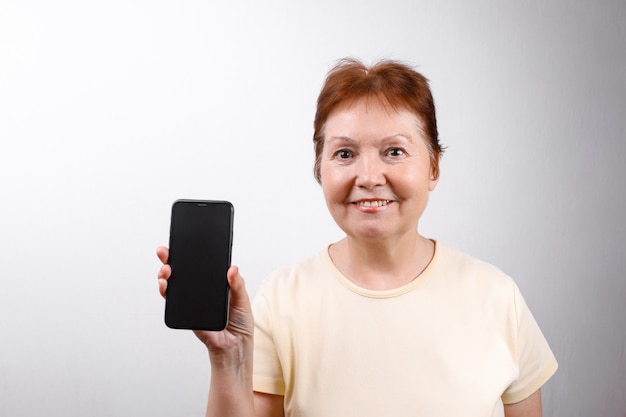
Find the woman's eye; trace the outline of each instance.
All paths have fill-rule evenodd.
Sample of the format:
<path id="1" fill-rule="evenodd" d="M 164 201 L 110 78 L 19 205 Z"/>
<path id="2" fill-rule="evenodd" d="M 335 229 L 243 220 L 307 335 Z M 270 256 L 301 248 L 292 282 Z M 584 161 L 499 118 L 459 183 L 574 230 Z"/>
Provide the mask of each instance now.
<path id="1" fill-rule="evenodd" d="M 401 156 L 405 154 L 404 150 L 400 148 L 392 148 L 387 151 L 387 155 L 393 157 Z"/>
<path id="2" fill-rule="evenodd" d="M 338 150 L 335 154 L 335 156 L 339 159 L 348 159 L 352 157 L 352 153 L 351 151 L 346 149 L 341 149 L 343 150 Z"/>

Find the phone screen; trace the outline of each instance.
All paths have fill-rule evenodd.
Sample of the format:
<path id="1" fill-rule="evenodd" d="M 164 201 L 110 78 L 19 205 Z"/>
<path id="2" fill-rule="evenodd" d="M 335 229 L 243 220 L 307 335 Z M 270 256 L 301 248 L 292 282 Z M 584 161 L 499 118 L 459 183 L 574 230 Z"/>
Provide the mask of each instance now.
<path id="1" fill-rule="evenodd" d="M 173 204 L 171 218 L 169 264 L 172 270 L 166 294 L 165 321 L 168 327 L 180 329 L 209 330 L 221 330 L 226 327 L 228 319 L 229 289 L 227 278 L 227 271 L 231 262 L 232 233 L 234 208 L 230 202 L 222 201 L 188 200 L 178 200 Z"/>

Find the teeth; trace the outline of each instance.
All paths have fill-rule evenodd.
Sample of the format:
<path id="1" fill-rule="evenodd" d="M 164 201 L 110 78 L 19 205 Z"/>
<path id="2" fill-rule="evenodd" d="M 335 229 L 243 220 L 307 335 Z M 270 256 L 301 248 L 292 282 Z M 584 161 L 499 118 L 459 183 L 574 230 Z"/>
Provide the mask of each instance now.
<path id="1" fill-rule="evenodd" d="M 389 200 L 380 200 L 378 201 L 362 201 L 358 202 L 359 207 L 360 206 L 367 207 L 378 207 L 387 205 L 389 202 Z"/>

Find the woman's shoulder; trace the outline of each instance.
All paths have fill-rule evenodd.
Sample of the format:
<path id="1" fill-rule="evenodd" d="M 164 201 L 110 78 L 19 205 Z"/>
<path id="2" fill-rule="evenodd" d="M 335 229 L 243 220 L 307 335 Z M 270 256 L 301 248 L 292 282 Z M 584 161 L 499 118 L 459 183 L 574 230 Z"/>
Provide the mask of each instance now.
<path id="1" fill-rule="evenodd" d="M 457 279 L 468 280 L 477 280 L 481 282 L 494 284 L 498 283 L 509 286 L 513 283 L 512 278 L 497 266 L 467 253 L 437 241 L 435 255 L 433 259 L 434 269 L 440 274 Z"/>
<path id="2" fill-rule="evenodd" d="M 519 290 L 513 278 L 494 265 L 457 249 L 443 245 L 438 244 L 438 254 L 437 265 L 431 278 L 431 286 L 437 291 L 444 292 L 447 298 L 454 304 L 464 305 L 468 303 L 472 305 L 480 305 L 478 311 L 486 310 L 496 315 L 509 316 L 513 314 L 518 297 L 520 297 Z"/>
<path id="3" fill-rule="evenodd" d="M 334 273 L 333 266 L 328 254 L 328 248 L 324 248 L 316 253 L 302 260 L 287 266 L 282 267 L 271 272 L 261 283 L 260 290 L 265 292 L 279 289 L 288 290 L 310 285 L 314 283 L 319 284 L 322 279 Z"/>

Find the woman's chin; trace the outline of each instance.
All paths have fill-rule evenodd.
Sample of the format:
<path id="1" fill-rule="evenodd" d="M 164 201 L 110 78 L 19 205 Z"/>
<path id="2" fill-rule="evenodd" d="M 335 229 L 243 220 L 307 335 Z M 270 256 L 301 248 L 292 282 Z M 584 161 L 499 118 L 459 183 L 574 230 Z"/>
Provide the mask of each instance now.
<path id="1" fill-rule="evenodd" d="M 382 240 L 389 235 L 389 231 L 384 229 L 378 228 L 369 227 L 367 228 L 363 228 L 352 231 L 352 233 L 348 233 L 349 236 L 356 240 L 368 241 L 369 240 Z"/>

